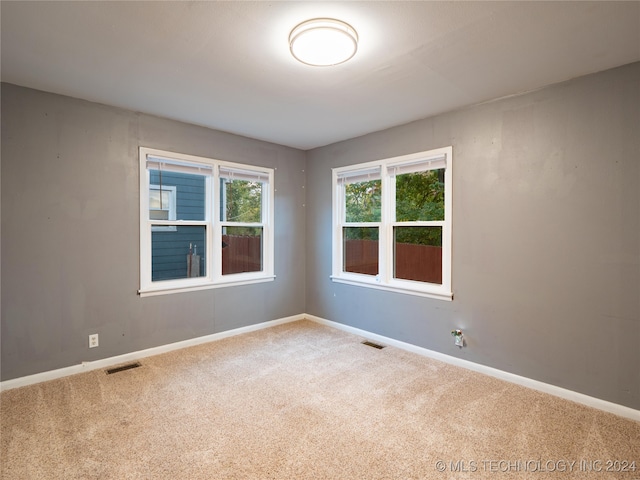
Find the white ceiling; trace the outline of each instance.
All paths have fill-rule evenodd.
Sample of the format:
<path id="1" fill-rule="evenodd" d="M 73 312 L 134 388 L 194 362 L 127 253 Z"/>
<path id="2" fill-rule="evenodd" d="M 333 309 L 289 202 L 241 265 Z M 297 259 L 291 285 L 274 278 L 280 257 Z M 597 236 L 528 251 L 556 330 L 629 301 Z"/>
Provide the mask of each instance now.
<path id="1" fill-rule="evenodd" d="M 313 2 L 240 2 L 1 2 L 1 81 L 157 115 L 306 150 L 502 96 L 523 92 L 564 80 L 640 60 L 640 2 Z M 311 67 L 296 62 L 288 51 L 288 33 L 300 22 L 313 17 L 335 17 L 349 23 L 357 30 L 361 41 L 356 56 L 348 63 L 332 67 Z"/>

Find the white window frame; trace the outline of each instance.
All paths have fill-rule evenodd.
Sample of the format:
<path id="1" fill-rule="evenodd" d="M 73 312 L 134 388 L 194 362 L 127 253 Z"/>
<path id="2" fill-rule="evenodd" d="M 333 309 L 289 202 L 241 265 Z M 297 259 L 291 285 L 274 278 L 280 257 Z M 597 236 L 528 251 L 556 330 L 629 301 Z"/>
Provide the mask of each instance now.
<path id="1" fill-rule="evenodd" d="M 452 249 L 452 200 L 453 150 L 451 146 L 422 152 L 332 169 L 332 220 L 333 230 L 332 253 L 332 272 L 331 279 L 336 282 L 450 301 L 453 297 L 451 271 Z M 394 251 L 393 238 L 394 226 L 442 226 L 442 284 L 438 284 L 393 278 Z M 428 162 L 428 167 L 417 171 L 445 168 L 445 215 L 442 221 L 395 222 L 395 172 L 398 167 L 403 167 L 405 171 L 412 171 L 411 165 L 423 165 Z M 377 168 L 380 168 L 381 188 L 381 222 L 358 223 L 346 222 L 344 187 L 340 179 L 370 172 Z M 379 232 L 378 275 L 374 276 L 343 271 L 343 227 L 371 227 L 378 226 Z"/>
<path id="2" fill-rule="evenodd" d="M 138 292 L 141 297 L 265 282 L 274 280 L 274 169 L 248 165 L 143 147 L 139 147 L 140 196 L 140 287 Z M 222 223 L 219 218 L 220 206 L 220 168 L 224 170 L 243 171 L 258 176 L 264 181 L 263 194 L 262 222 L 249 225 L 263 227 L 262 271 L 222 275 Z M 202 166 L 206 176 L 205 220 L 200 221 L 171 220 L 163 221 L 149 219 L 149 189 L 153 187 L 147 166 L 147 160 L 165 161 L 169 164 L 186 164 L 192 167 Z M 175 227 L 183 225 L 202 225 L 206 227 L 206 254 L 202 260 L 205 266 L 205 276 L 168 280 L 152 281 L 152 232 L 158 227 Z"/>

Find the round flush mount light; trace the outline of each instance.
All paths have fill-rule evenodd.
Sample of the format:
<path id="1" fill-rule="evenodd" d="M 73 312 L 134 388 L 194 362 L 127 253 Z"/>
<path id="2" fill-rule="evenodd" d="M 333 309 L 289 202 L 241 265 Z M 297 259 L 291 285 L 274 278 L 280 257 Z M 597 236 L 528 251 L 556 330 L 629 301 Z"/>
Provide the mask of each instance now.
<path id="1" fill-rule="evenodd" d="M 328 66 L 337 65 L 345 62 L 354 56 L 357 50 L 358 42 L 358 35 L 354 28 L 348 24 L 339 20 L 328 18 L 316 18 L 298 24 L 291 32 L 289 38 L 290 51 L 297 60 L 305 64 L 315 66 Z"/>

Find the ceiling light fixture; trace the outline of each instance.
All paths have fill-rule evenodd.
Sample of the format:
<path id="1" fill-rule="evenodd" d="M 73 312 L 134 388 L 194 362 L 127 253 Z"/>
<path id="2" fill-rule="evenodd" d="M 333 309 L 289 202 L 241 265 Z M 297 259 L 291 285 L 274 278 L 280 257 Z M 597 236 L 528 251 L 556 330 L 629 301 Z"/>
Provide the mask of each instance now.
<path id="1" fill-rule="evenodd" d="M 300 23 L 291 32 L 289 38 L 290 51 L 297 60 L 305 64 L 315 66 L 328 66 L 337 65 L 345 62 L 354 56 L 357 50 L 358 42 L 358 35 L 354 28 L 348 24 L 339 20 L 328 18 L 316 18 Z"/>

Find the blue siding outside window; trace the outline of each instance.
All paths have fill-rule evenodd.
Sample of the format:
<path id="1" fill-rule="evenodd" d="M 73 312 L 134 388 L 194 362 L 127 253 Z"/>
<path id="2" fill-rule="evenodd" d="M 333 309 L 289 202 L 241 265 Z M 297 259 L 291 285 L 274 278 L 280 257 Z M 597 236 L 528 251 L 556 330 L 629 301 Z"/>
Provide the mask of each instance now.
<path id="1" fill-rule="evenodd" d="M 197 246 L 197 253 L 201 258 L 198 272 L 192 272 L 192 276 L 202 276 L 206 274 L 204 270 L 204 262 L 206 242 L 206 226 L 177 226 L 175 231 L 152 231 L 152 281 L 187 278 L 189 269 L 187 257 L 190 252 L 190 246 Z M 176 220 L 204 220 L 206 193 L 204 176 L 163 171 L 161 177 L 157 170 L 150 170 L 150 184 L 165 187 L 174 186 L 176 190 Z"/>

